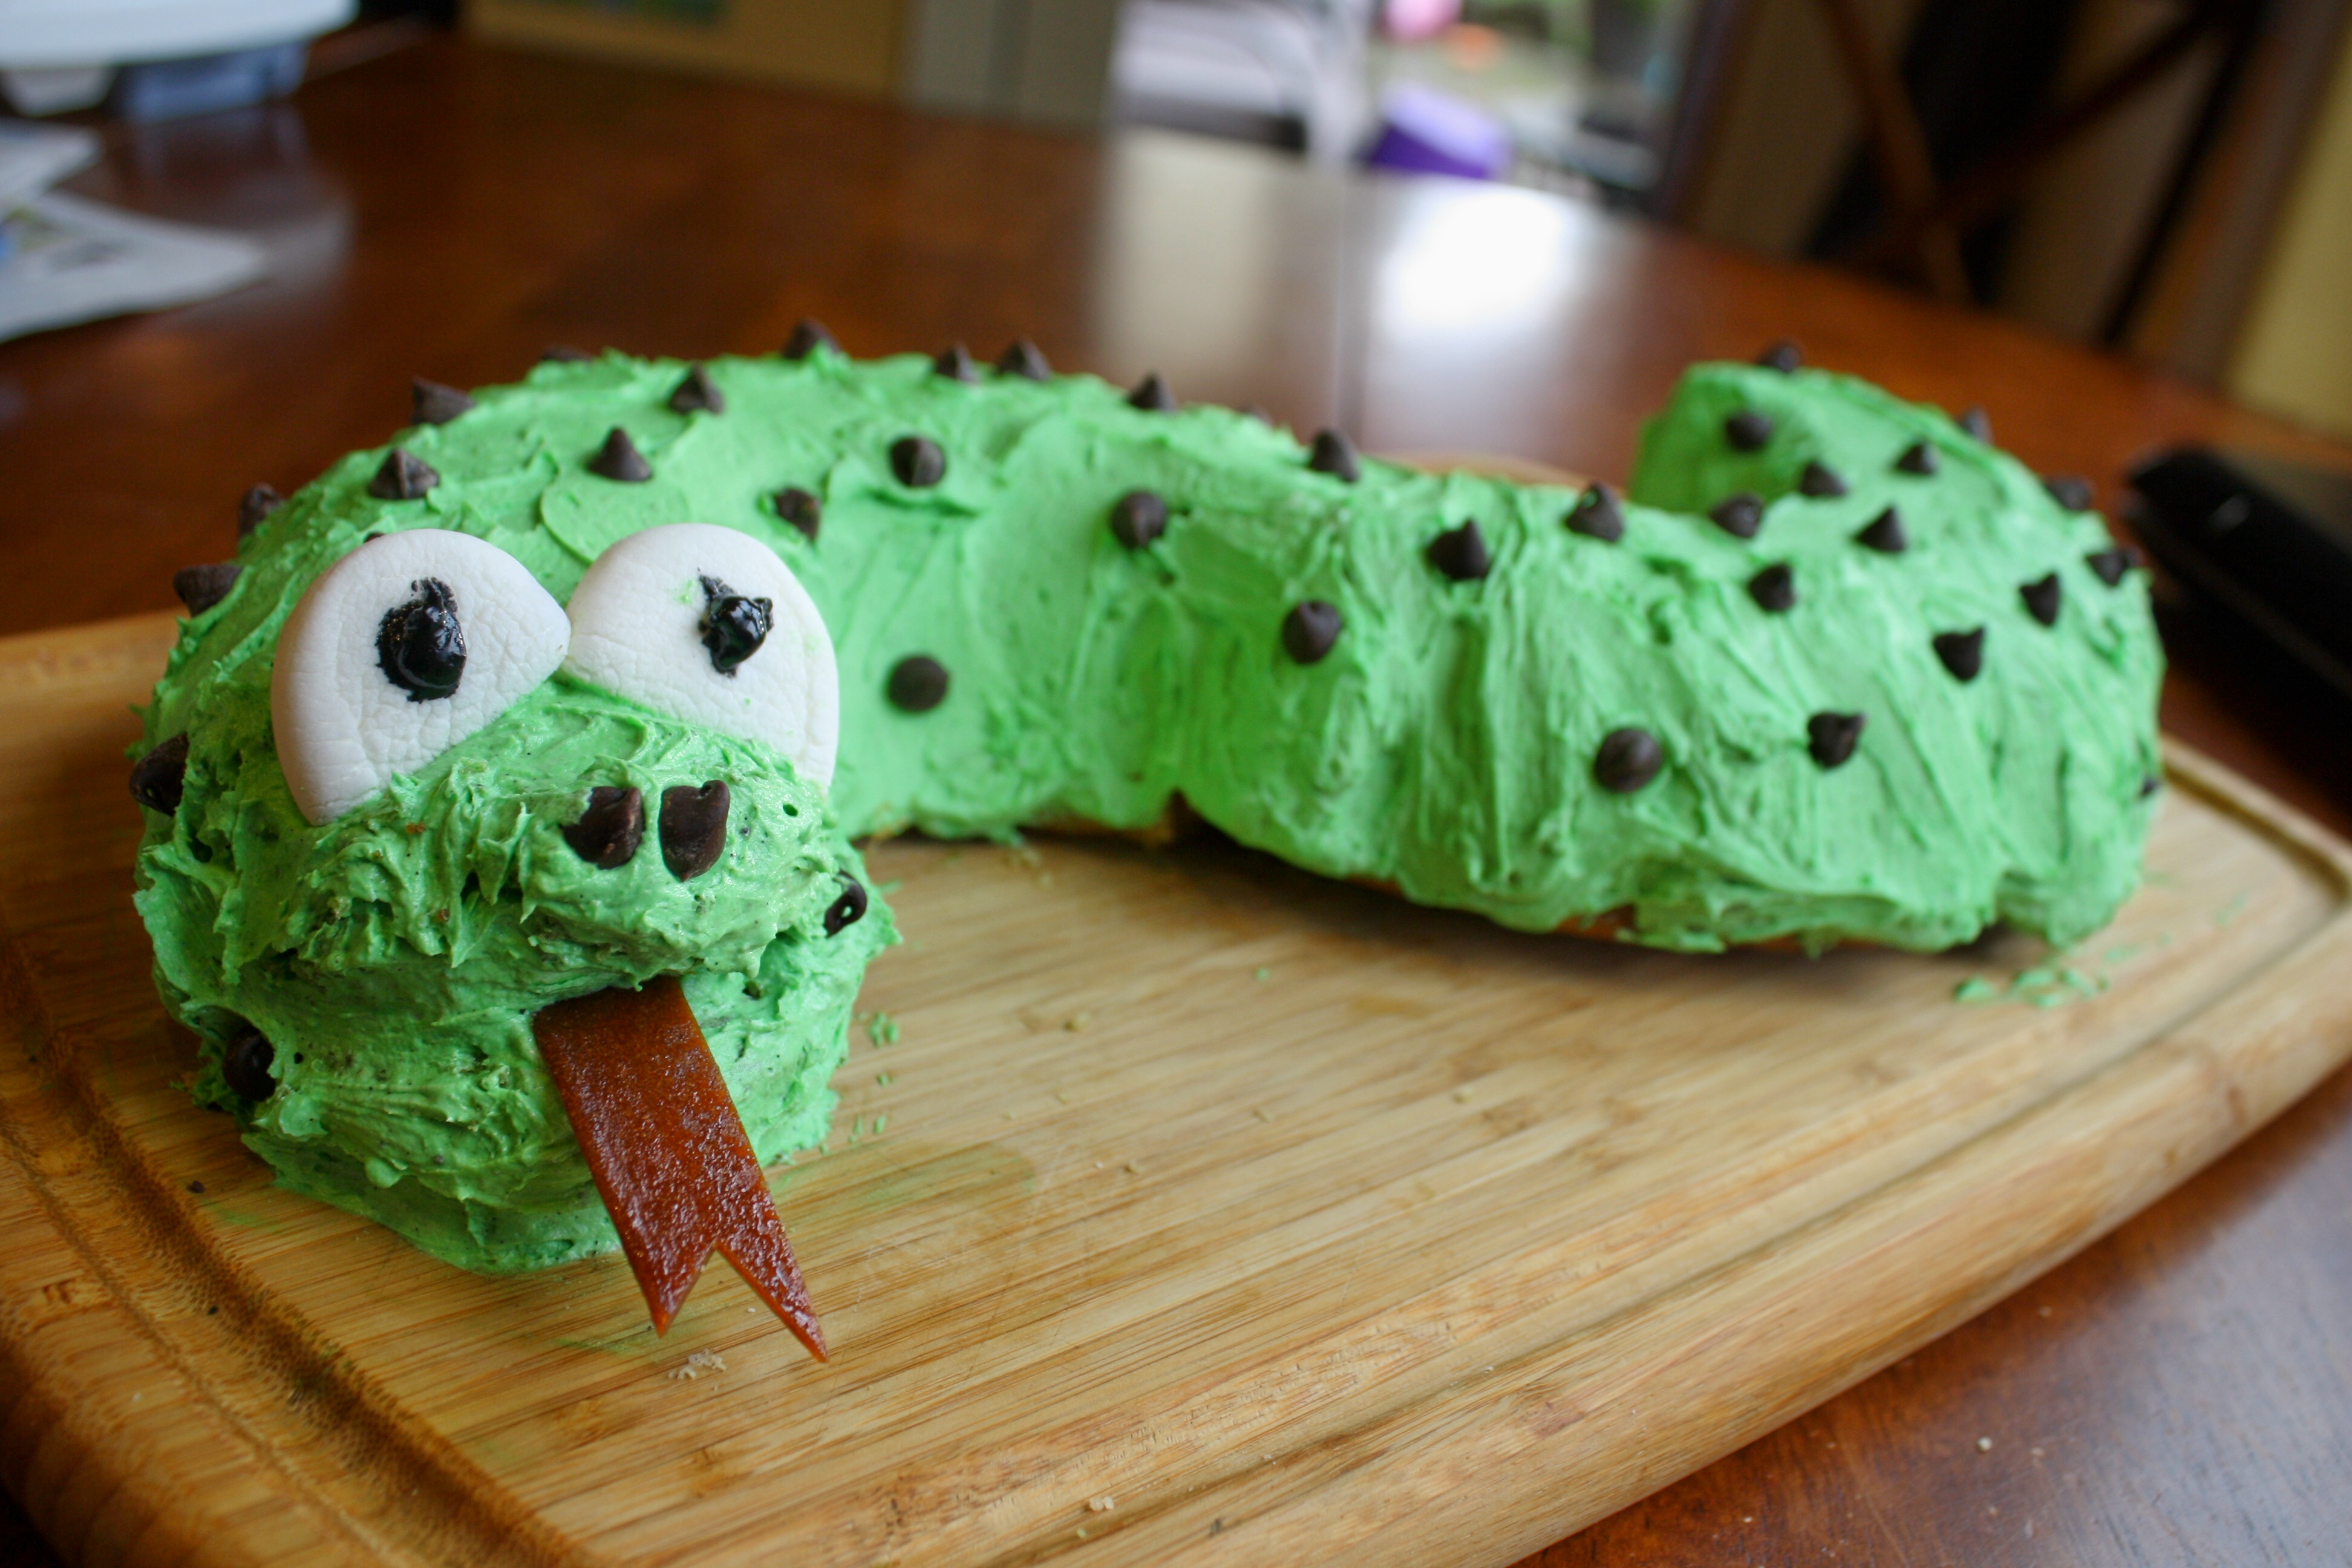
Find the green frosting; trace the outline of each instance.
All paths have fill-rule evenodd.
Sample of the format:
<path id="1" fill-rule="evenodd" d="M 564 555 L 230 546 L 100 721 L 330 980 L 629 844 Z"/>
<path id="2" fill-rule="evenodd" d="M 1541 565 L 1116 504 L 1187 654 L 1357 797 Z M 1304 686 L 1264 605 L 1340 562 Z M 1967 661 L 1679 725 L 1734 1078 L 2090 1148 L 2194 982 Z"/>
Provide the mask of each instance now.
<path id="1" fill-rule="evenodd" d="M 287 1183 L 382 1220 L 467 1268 L 530 1268 L 613 1242 L 529 1033 L 530 1014 L 551 1000 L 678 971 L 763 1160 L 821 1139 L 858 974 L 891 932 L 884 911 L 827 941 L 820 925 L 855 835 L 903 829 L 995 837 L 1066 821 L 1143 829 L 1182 800 L 1234 837 L 1305 867 L 1536 931 L 1615 912 L 1627 940 L 1691 951 L 1779 938 L 1942 949 L 2001 920 L 2063 943 L 2101 925 L 2136 885 L 2158 763 L 2153 710 L 2161 665 L 2141 574 L 2111 584 L 2087 561 L 2109 543 L 2096 517 L 2063 510 L 2028 471 L 1936 413 L 1836 375 L 1701 365 L 1647 430 L 1619 542 L 1564 527 L 1574 492 L 1366 462 L 1356 483 L 1312 470 L 1292 436 L 1219 407 L 1151 414 L 1093 377 L 950 379 L 914 355 L 861 364 L 823 349 L 806 358 L 713 361 L 724 412 L 670 410 L 684 364 L 622 358 L 542 366 L 452 422 L 400 437 L 441 479 L 421 501 L 368 496 L 383 451 L 348 458 L 257 530 L 229 599 L 190 622 L 149 717 L 149 740 L 190 735 L 187 797 L 174 819 L 151 814 L 140 891 L 167 1002 L 212 1042 L 196 1092 L 233 1109 Z M 472 532 L 514 553 L 561 600 L 605 545 L 643 527 L 688 520 L 738 528 L 778 550 L 820 605 L 839 650 L 841 763 L 827 802 L 779 758 L 560 677 L 424 771 L 322 828 L 296 814 L 271 751 L 267 692 L 277 629 L 307 583 L 370 531 L 427 525 Z M 718 871 L 681 885 L 649 854 L 612 873 L 587 868 L 559 837 L 593 784 L 660 787 L 718 776 L 736 790 L 737 832 Z M 242 1018 L 278 1041 L 277 1093 L 253 1107 L 227 1093 L 216 1061 Z M 1654 735 L 1664 760 L 1654 780 L 1620 794 L 1595 780 L 1602 738 L 1625 727 Z M 1337 605 L 1345 626 L 1328 657 L 1301 665 L 1284 649 L 1284 617 L 1308 599 Z M 1432 566 L 1430 541 L 1474 518 L 1493 556 L 1488 575 L 1457 582 Z M 884 695 L 894 665 L 920 653 L 950 672 L 943 702 L 906 713 Z M 1115 501 L 1139 489 L 1166 500 L 1166 533 L 1130 550 L 1107 526 Z M 585 468 L 613 426 L 627 428 L 655 477 L 623 485 Z M 945 479 L 915 489 L 894 477 L 891 444 L 914 433 L 944 448 Z M 1808 746 L 1819 713 L 1867 716 L 1851 761 L 1824 768 Z M 1933 651 L 1936 634 L 1985 628 L 1981 674 L 1959 680 Z M 1738 490 L 1766 502 L 1759 533 L 1743 542 L 1704 514 Z M 1796 605 L 1769 613 L 1747 585 L 1768 564 L 1791 569 Z M 1853 536 L 1893 504 L 1909 548 L 1885 554 Z M 821 499 L 814 542 L 778 515 L 787 486 Z M 1735 448 L 1724 421 L 1743 411 L 1772 421 L 1760 447 Z M 2044 626 L 2019 590 L 2054 572 L 2061 605 Z M 1808 461 L 1837 470 L 1847 495 L 1801 494 Z M 1917 441 L 1938 458 L 1931 476 L 1896 466 Z"/>

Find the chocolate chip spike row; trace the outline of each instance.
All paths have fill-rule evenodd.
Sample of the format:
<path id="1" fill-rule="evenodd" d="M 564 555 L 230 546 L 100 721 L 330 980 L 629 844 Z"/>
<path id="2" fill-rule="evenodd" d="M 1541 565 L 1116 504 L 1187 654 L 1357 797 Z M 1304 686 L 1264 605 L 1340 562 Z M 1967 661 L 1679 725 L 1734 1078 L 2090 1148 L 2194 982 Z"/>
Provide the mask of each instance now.
<path id="1" fill-rule="evenodd" d="M 2102 924 L 2136 883 L 2149 816 L 2158 658 L 2144 584 L 2097 523 L 1940 414 L 1802 366 L 1697 366 L 1651 425 L 1624 494 L 1419 472 L 1360 456 L 1335 431 L 1307 444 L 1245 416 L 1077 376 L 942 375 L 928 353 L 859 363 L 809 331 L 784 354 L 705 362 L 556 361 L 333 469 L 272 511 L 201 594 L 152 709 L 132 788 L 148 813 L 139 892 L 166 1003 L 208 1041 L 197 1093 L 232 1110 L 287 1184 L 385 1222 L 451 1262 L 498 1272 L 613 1247 L 613 1212 L 644 1212 L 593 1108 L 630 1100 L 616 1079 L 559 1094 L 550 1066 L 606 1059 L 549 1008 L 676 978 L 695 1030 L 649 1006 L 685 1062 L 707 1049 L 761 1162 L 822 1140 L 858 977 L 890 933 L 849 838 L 907 828 L 985 837 L 1063 821 L 1144 832 L 1184 803 L 1238 838 L 1306 867 L 1529 930 L 1570 928 L 1686 952 L 1766 942 L 1949 946 L 2000 920 L 2066 942 Z M 271 705 L 306 601 L 373 560 L 351 626 L 376 742 L 405 752 L 320 751 Z M 838 751 L 814 749 L 818 654 L 839 675 Z M 726 728 L 761 681 L 801 723 Z M 631 587 L 638 569 L 678 579 L 652 595 Z"/>

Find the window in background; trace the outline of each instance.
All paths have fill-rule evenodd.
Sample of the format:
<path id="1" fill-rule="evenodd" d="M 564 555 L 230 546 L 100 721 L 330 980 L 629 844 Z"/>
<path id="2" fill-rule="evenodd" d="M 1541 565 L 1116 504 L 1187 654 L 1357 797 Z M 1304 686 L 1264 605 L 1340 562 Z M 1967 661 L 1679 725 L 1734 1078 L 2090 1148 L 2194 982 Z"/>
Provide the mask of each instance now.
<path id="1" fill-rule="evenodd" d="M 1639 205 L 1656 181 L 1679 84 L 1689 6 L 1682 0 L 1128 0 L 1115 59 L 1115 100 L 1122 120 L 1265 142 L 1334 162 L 1358 157 L 1392 171 L 1441 173 L 1609 195 Z"/>

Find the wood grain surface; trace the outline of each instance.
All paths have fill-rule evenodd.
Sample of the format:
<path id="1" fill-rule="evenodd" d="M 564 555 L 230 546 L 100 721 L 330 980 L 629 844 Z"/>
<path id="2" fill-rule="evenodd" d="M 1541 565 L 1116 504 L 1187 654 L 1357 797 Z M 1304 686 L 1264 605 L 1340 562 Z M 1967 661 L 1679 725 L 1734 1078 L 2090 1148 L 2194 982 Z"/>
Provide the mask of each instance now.
<path id="1" fill-rule="evenodd" d="M 9 1456 L 45 1528 L 86 1561 L 803 1563 L 1501 1563 L 1607 1513 L 1818 1403 L 2073 1253 L 2236 1142 L 2352 1053 L 2352 851 L 2189 752 L 2175 752 L 2144 889 L 2092 948 L 2061 960 L 2016 937 L 1933 958 L 1884 952 L 1686 957 L 1516 933 L 1310 878 L 1229 847 L 1048 840 L 1020 848 L 890 842 L 873 856 L 909 940 L 871 974 L 859 1005 L 897 1023 L 855 1042 L 833 1144 L 772 1177 L 826 1322 L 835 1359 L 815 1364 L 730 1273 L 708 1273 L 664 1340 L 617 1258 L 500 1281 L 461 1275 L 353 1216 L 276 1188 L 226 1121 L 186 1100 L 192 1041 L 161 1016 L 127 890 L 138 811 L 109 787 L 174 623 L 158 616 L 0 641 L 0 1001 L 19 1050 L 0 1066 L 0 1324 L 14 1383 Z"/>
<path id="2" fill-rule="evenodd" d="M 1159 364 L 1186 395 L 1261 405 L 1301 427 L 1339 418 L 1375 447 L 1505 451 L 1612 477 L 1626 471 L 1635 425 L 1689 358 L 1744 354 L 1779 334 L 1909 395 L 1990 408 L 2000 439 L 2042 469 L 2090 474 L 2112 505 L 2123 465 L 2163 441 L 2218 437 L 2345 463 L 2343 451 L 2141 369 L 1848 279 L 1737 257 L 1550 197 L 1449 183 L 1343 179 L 1240 149 L 1148 135 L 1089 141 L 485 50 L 446 38 L 336 74 L 271 110 L 108 132 L 107 158 L 78 188 L 146 210 L 264 232 L 279 265 L 270 282 L 215 302 L 0 346 L 0 633 L 166 605 L 172 569 L 226 552 L 236 495 L 257 479 L 288 489 L 404 420 L 408 375 L 469 383 L 511 378 L 550 341 L 687 354 L 770 347 L 803 312 L 824 316 L 859 353 L 1033 334 L 1060 363 L 1125 378 Z M 2340 1477 L 2352 1471 L 2352 1087 L 2342 1075 L 2245 1147 L 2074 1262 L 1801 1420 L 1545 1552 L 1545 1562 L 2320 1562 L 2341 1534 Z M 2185 606 L 2167 608 L 2166 726 L 2341 832 L 2352 828 L 2352 721 L 2325 689 Z M 72 1418 L 18 1400 L 10 1382 L 3 1429 L 12 1457 Z M 92 1500 L 61 1497 L 37 1465 L 13 1457 L 5 1480 L 50 1519 Z M 20 1514 L 0 1513 L 0 1547 L 37 1550 Z M 223 1495 L 266 1485 L 227 1468 Z"/>

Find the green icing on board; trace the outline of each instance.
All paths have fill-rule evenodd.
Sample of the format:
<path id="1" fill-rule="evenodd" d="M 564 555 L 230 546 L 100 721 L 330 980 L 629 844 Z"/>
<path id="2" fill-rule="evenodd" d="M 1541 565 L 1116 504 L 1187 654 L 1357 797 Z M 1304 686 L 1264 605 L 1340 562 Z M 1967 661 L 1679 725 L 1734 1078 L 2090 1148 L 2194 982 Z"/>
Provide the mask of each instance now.
<path id="1" fill-rule="evenodd" d="M 1357 484 L 1309 470 L 1292 436 L 1223 408 L 1144 413 L 1094 377 L 945 379 L 918 355 L 859 363 L 823 349 L 806 358 L 711 361 L 724 413 L 669 409 L 684 364 L 623 358 L 543 365 L 451 423 L 399 437 L 441 480 L 419 501 L 368 495 L 383 451 L 352 455 L 273 514 L 244 544 L 236 590 L 187 626 L 148 716 L 148 741 L 190 735 L 186 798 L 175 819 L 150 813 L 138 893 L 167 1003 L 210 1041 L 195 1092 L 231 1109 L 287 1184 L 383 1221 L 466 1268 L 530 1268 L 614 1244 L 529 1032 L 530 1014 L 551 1000 L 679 972 L 763 1161 L 822 1142 L 859 974 L 893 932 L 883 908 L 836 939 L 819 934 L 853 836 L 906 828 L 1001 839 L 1066 820 L 1142 829 L 1182 799 L 1233 837 L 1307 867 L 1532 931 L 1618 910 L 1628 940 L 1687 951 L 1778 938 L 1942 949 L 2001 920 L 2064 944 L 2102 925 L 2136 884 L 2150 813 L 2159 656 L 2139 574 L 2109 587 L 2084 562 L 2108 542 L 2095 516 L 2063 511 L 2026 470 L 1937 414 L 1838 375 L 1701 365 L 1646 432 L 1620 543 L 1563 527 L 1573 492 L 1365 462 Z M 688 520 L 740 529 L 778 551 L 816 599 L 838 647 L 842 682 L 840 770 L 826 801 L 765 747 L 717 736 L 560 676 L 415 775 L 321 828 L 294 810 L 271 750 L 268 689 L 278 629 L 306 584 L 373 530 L 455 528 L 509 551 L 561 601 L 606 545 L 643 527 Z M 651 855 L 596 872 L 560 839 L 594 784 L 662 787 L 719 777 L 739 802 L 720 868 L 682 885 Z M 278 1093 L 251 1108 L 227 1092 L 217 1060 L 240 1017 L 278 1041 Z M 1630 725 L 1658 738 L 1664 767 L 1631 795 L 1593 781 L 1601 737 Z M 1339 605 L 1346 626 L 1329 657 L 1302 667 L 1283 651 L 1282 618 L 1309 598 Z M 951 683 L 936 710 L 901 713 L 882 694 L 892 665 L 914 653 L 940 659 Z M 1430 566 L 1430 539 L 1475 518 L 1494 556 L 1489 576 L 1456 583 Z M 1106 526 L 1113 501 L 1139 488 L 1167 500 L 1166 534 L 1130 551 Z M 1808 753 L 1809 716 L 1856 710 L 1869 719 L 1852 761 L 1826 771 Z M 890 444 L 919 432 L 947 451 L 944 482 L 910 489 L 892 475 Z M 643 485 L 602 479 L 585 463 L 617 424 L 655 470 Z M 1983 673 L 1963 684 L 1937 660 L 1933 635 L 1985 626 Z M 1739 489 L 1769 503 L 1759 536 L 1743 542 L 1701 514 Z M 1745 585 L 1768 563 L 1792 567 L 1797 606 L 1768 615 Z M 1881 555 L 1852 536 L 1889 503 L 1900 508 L 1909 551 Z M 815 542 L 780 519 L 773 496 L 789 485 L 822 499 Z M 2063 596 L 2053 627 L 2031 617 L 2018 587 L 2054 571 Z M 1746 408 L 1775 422 L 1762 450 L 1734 451 L 1722 421 Z M 1795 490 L 1808 459 L 1838 469 L 1851 493 L 1818 500 Z M 1895 458 L 1924 439 L 1942 459 L 1932 478 L 1897 471 Z"/>

